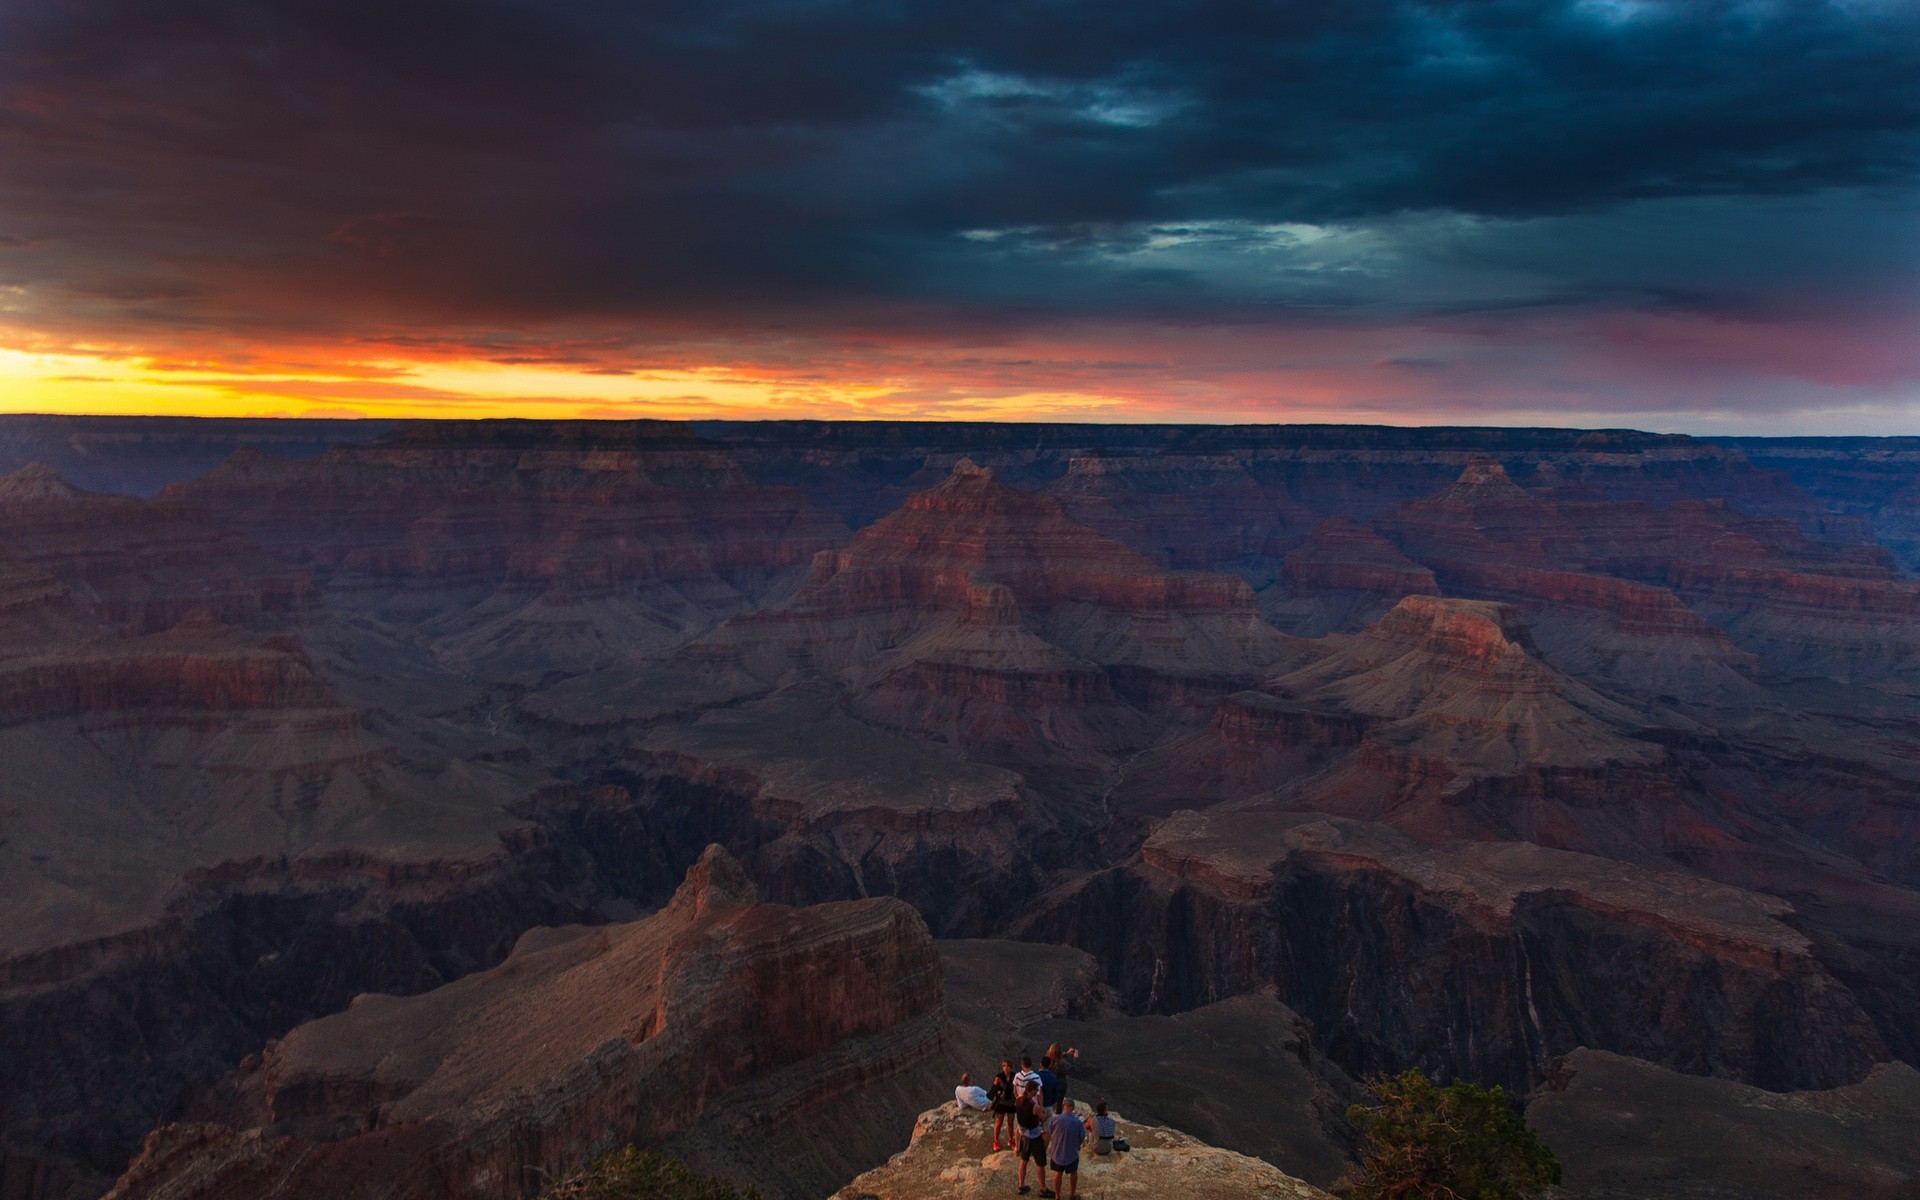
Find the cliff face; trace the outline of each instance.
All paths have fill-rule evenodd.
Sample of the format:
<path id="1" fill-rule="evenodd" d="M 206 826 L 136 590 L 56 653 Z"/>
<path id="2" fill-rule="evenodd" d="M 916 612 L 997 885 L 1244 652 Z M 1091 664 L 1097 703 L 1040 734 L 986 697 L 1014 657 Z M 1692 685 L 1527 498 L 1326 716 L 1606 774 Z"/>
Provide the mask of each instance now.
<path id="1" fill-rule="evenodd" d="M 1072 940 L 1110 965 L 1110 979 L 1129 1002 L 1158 1011 L 1176 1011 L 1268 985 L 1315 1026 L 1333 1057 L 1358 1073 L 1407 1064 L 1526 1090 L 1553 1056 L 1581 1045 L 1601 1047 L 1695 1073 L 1731 1075 L 1776 1088 L 1826 1086 L 1856 1078 L 1887 1052 L 1871 1020 L 1788 921 L 1792 910 L 1780 901 L 1682 875 L 1513 842 L 1422 846 L 1376 825 L 1251 809 L 1221 814 L 1180 813 L 1148 839 L 1139 863 L 1088 879 L 1055 909 L 1032 920 L 1030 934 Z"/>
<path id="2" fill-rule="evenodd" d="M 655 1143 L 696 1123 L 735 1089 L 789 1069 L 794 1092 L 777 1109 L 789 1120 L 918 1061 L 939 1047 L 944 1022 L 937 951 L 916 914 L 898 901 L 876 900 L 797 910 L 759 904 L 741 868 L 716 846 L 703 857 L 664 910 L 632 925 L 535 931 L 501 966 L 417 997 L 364 996 L 348 1011 L 295 1029 L 229 1083 L 223 1113 L 236 1125 L 173 1127 L 156 1134 L 113 1191 L 113 1197 L 519 1197 L 537 1192 L 541 1179 L 626 1142 Z"/>
<path id="3" fill-rule="evenodd" d="M 851 896 L 892 895 L 912 901 L 943 936 L 983 933 L 1001 920 L 997 898 L 1031 890 L 1062 857 L 1056 819 L 1038 808 L 1017 774 L 969 760 L 951 748 L 889 733 L 842 714 L 832 688 L 796 687 L 753 705 L 716 711 L 695 722 L 651 732 L 637 747 L 631 760 L 660 807 L 727 815 L 729 840 L 772 897 L 789 903 L 810 903 Z"/>

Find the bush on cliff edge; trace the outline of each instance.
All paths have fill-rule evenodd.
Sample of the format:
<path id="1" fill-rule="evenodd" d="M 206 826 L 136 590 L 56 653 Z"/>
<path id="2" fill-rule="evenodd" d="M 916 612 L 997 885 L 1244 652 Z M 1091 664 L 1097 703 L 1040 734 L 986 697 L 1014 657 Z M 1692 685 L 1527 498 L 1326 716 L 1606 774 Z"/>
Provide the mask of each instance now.
<path id="1" fill-rule="evenodd" d="M 1368 1086 L 1377 1103 L 1350 1106 L 1347 1116 L 1365 1135 L 1360 1173 L 1350 1193 L 1354 1200 L 1527 1200 L 1562 1182 L 1559 1161 L 1507 1102 L 1503 1088 L 1488 1090 L 1462 1082 L 1439 1088 L 1418 1071 L 1409 1070 L 1396 1077 L 1376 1079 Z"/>
<path id="2" fill-rule="evenodd" d="M 650 1149 L 642 1151 L 631 1146 L 599 1157 L 580 1170 L 548 1186 L 539 1200 L 760 1200 L 759 1190 L 749 1185 L 745 1188 L 720 1178 L 698 1175 L 679 1160 Z"/>

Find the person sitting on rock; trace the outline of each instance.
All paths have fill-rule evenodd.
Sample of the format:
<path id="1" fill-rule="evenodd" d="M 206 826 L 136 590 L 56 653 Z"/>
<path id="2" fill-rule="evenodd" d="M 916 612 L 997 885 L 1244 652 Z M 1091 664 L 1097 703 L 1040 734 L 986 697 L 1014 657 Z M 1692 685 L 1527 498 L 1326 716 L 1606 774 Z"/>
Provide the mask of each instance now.
<path id="1" fill-rule="evenodd" d="M 996 1152 L 1002 1148 L 1002 1127 L 1005 1126 L 1005 1137 L 1008 1147 L 1012 1147 L 1016 1128 L 1014 1117 L 1017 1099 L 1014 1083 L 1014 1070 L 1010 1060 L 1003 1060 L 987 1091 L 995 1121 L 992 1149 Z"/>
<path id="2" fill-rule="evenodd" d="M 1049 1119 L 1046 1126 L 1049 1160 L 1053 1174 L 1054 1187 L 1050 1190 L 1043 1187 L 1040 1195 L 1045 1200 L 1058 1196 L 1063 1176 L 1072 1181 L 1070 1196 L 1077 1200 L 1077 1177 L 1080 1149 L 1088 1134 L 1087 1124 L 1072 1111 L 1069 1103 L 1063 1099 L 1058 1104 L 1056 1114 Z"/>
<path id="3" fill-rule="evenodd" d="M 989 1099 L 987 1091 L 972 1084 L 970 1073 L 963 1073 L 955 1090 L 955 1099 L 964 1108 L 983 1111 L 989 1110 Z"/>
<path id="4" fill-rule="evenodd" d="M 1037 1084 L 1027 1084 L 1016 1107 L 1015 1118 L 1019 1131 L 1017 1194 L 1026 1195 L 1031 1190 L 1026 1181 L 1028 1163 L 1032 1162 L 1038 1175 L 1041 1188 L 1046 1191 L 1045 1129 L 1044 1112 L 1039 1101 L 1039 1090 Z"/>
<path id="5" fill-rule="evenodd" d="M 1094 1153 L 1101 1156 L 1109 1155 L 1114 1152 L 1118 1128 L 1117 1120 L 1110 1115 L 1108 1103 L 1104 1098 L 1095 1103 L 1095 1114 L 1093 1119 Z"/>

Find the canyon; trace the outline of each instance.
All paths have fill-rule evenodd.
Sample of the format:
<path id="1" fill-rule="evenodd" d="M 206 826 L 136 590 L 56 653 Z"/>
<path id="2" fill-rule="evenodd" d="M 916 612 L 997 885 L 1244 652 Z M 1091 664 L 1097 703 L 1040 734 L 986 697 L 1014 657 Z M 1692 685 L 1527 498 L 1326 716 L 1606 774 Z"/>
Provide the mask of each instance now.
<path id="1" fill-rule="evenodd" d="M 953 1114 L 922 1117 L 964 1068 L 983 1076 L 1011 1042 L 1083 1044 L 1086 1077 L 1189 1154 L 1250 1155 L 1315 1188 L 1333 1184 L 1353 1148 L 1337 1116 L 1365 1075 L 1414 1067 L 1531 1096 L 1581 1195 L 1632 1194 L 1595 1148 L 1651 1133 L 1598 1112 L 1589 1087 L 1690 1099 L 1733 1130 L 1784 1104 L 1807 1145 L 1853 1153 L 1821 1113 L 1858 1102 L 1895 1130 L 1920 1043 L 1920 456 L 1896 439 L 1702 440 L 1625 431 L 768 422 L 207 422 L 0 416 L 0 1061 L 0 1198 L 219 1196 L 303 1164 L 289 1197 L 391 1177 L 394 1196 L 533 1195 L 539 1179 L 623 1140 L 661 1144 L 783 1194 L 892 1194 L 959 1135 Z M 797 1135 L 855 1059 L 882 1065 L 856 1101 L 886 1135 L 822 1152 Z M 1268 1096 L 1258 1122 L 1161 1087 L 1137 1044 L 1180 1046 L 1215 1090 Z M 1710 1186 L 1727 1161 L 1663 1143 L 1670 1176 Z M 706 979 L 734 1002 L 671 999 L 679 977 Z M 1888 1196 L 1914 1171 L 1877 1132 Z M 783 1113 L 752 1153 L 745 1124 L 747 1111 Z M 1854 1195 L 1841 1171 L 1798 1194 Z"/>

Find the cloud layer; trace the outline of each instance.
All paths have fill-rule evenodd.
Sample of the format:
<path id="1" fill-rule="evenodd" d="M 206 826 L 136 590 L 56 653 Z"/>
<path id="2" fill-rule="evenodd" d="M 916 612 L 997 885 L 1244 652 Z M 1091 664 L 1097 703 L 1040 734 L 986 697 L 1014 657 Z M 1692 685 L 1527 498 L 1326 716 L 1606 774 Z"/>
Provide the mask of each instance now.
<path id="1" fill-rule="evenodd" d="M 104 0 L 84 5 L 25 0 L 0 10 L 0 325 L 10 346 L 208 360 L 441 356 L 605 372 L 726 366 L 887 384 L 914 402 L 1065 387 L 1120 412 L 1285 416 L 1350 395 L 1354 414 L 1509 416 L 1535 409 L 1760 422 L 1841 407 L 1911 423 L 1920 380 L 1920 7 L 1905 0 L 1503 0 L 1160 4 L 1029 0 L 961 5 L 806 0 L 676 3 L 516 0 Z"/>

